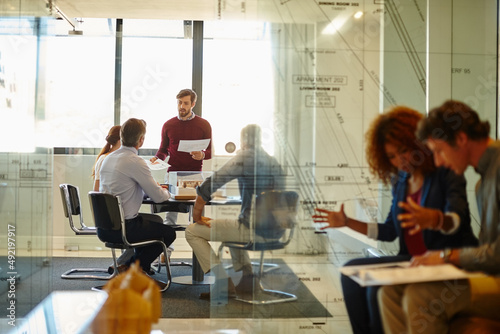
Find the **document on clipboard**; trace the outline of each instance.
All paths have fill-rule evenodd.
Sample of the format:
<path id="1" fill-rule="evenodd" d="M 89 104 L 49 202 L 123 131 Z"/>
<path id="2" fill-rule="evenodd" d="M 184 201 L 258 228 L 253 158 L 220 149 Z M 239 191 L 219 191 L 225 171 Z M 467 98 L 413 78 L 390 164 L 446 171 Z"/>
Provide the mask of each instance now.
<path id="1" fill-rule="evenodd" d="M 410 267 L 410 262 L 397 262 L 393 263 L 388 263 L 369 265 L 345 266 L 339 269 L 343 274 L 349 277 L 362 286 L 371 286 L 390 285 L 447 280 L 456 279 L 464 279 L 472 277 L 476 277 L 485 276 L 485 274 L 477 272 L 468 272 L 460 269 L 450 264 L 445 264 L 429 266 L 424 266 Z"/>
<path id="2" fill-rule="evenodd" d="M 205 150 L 208 146 L 210 142 L 210 139 L 202 139 L 200 140 L 180 140 L 178 148 L 178 151 L 184 152 L 188 152 L 189 153 L 195 151 L 201 151 Z"/>

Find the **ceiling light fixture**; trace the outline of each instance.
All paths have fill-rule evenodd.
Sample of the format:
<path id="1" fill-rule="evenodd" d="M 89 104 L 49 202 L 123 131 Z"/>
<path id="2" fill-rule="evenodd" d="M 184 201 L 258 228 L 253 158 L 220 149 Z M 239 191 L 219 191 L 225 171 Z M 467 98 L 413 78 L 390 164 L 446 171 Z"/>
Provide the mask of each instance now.
<path id="1" fill-rule="evenodd" d="M 361 11 L 359 11 L 355 13 L 354 16 L 355 19 L 359 19 L 363 16 L 363 12 Z"/>
<path id="2" fill-rule="evenodd" d="M 334 34 L 343 27 L 346 22 L 346 20 L 347 19 L 338 17 L 334 19 L 323 29 L 322 34 L 328 35 L 332 35 Z"/>
<path id="3" fill-rule="evenodd" d="M 73 29 L 68 31 L 68 34 L 71 35 L 83 35 L 83 31 L 81 30 L 77 30 L 75 25 L 57 6 L 53 6 L 57 13 L 59 15 L 71 25 Z"/>

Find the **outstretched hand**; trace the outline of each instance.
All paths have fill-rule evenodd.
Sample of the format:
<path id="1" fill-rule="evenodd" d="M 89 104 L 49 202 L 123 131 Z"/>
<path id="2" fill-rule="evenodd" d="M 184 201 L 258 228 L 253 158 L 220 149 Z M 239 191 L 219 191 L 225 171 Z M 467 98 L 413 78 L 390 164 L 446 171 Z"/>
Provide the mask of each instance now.
<path id="1" fill-rule="evenodd" d="M 328 225 L 320 228 L 322 230 L 329 228 L 335 228 L 347 226 L 347 221 L 348 219 L 344 211 L 344 204 L 341 204 L 340 211 L 331 211 L 323 209 L 317 208 L 315 209 L 319 214 L 312 216 L 314 223 L 328 223 Z"/>
<path id="2" fill-rule="evenodd" d="M 407 212 L 405 213 L 399 214 L 397 218 L 400 220 L 402 228 L 409 228 L 409 234 L 412 235 L 424 229 L 434 229 L 439 223 L 440 216 L 441 214 L 438 210 L 426 208 L 419 205 L 414 201 L 408 197 L 407 202 L 399 202 L 398 206 Z"/>

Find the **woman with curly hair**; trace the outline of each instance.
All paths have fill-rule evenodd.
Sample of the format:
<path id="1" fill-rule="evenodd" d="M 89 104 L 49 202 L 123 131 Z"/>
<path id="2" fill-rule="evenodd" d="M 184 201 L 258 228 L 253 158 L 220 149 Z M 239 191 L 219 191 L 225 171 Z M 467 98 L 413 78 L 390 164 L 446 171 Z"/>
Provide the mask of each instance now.
<path id="1" fill-rule="evenodd" d="M 362 258 L 349 261 L 346 265 L 355 265 L 407 261 L 413 256 L 422 254 L 430 250 L 477 245 L 477 240 L 472 231 L 470 223 L 470 215 L 465 186 L 466 182 L 463 176 L 458 176 L 448 169 L 435 167 L 432 153 L 416 137 L 415 133 L 418 123 L 424 116 L 418 112 L 405 106 L 397 106 L 375 118 L 366 134 L 366 153 L 370 171 L 384 183 L 392 186 L 392 204 L 388 215 L 384 223 L 366 223 L 347 216 L 342 203 L 339 211 L 330 211 L 317 208 L 318 214 L 313 216 L 315 223 L 329 223 L 321 229 L 329 228 L 348 227 L 373 239 L 383 241 L 393 241 L 398 237 L 399 251 L 397 255 L 377 258 Z M 354 333 L 383 333 L 377 302 L 377 287 L 363 288 L 346 276 L 342 275 L 341 280 L 346 307 Z M 418 222 L 433 221 L 434 230 L 427 229 L 422 232 Z M 411 212 L 410 219 L 405 212 Z"/>
<path id="2" fill-rule="evenodd" d="M 121 128 L 120 124 L 115 126 L 111 127 L 106 138 L 106 144 L 101 150 L 99 154 L 96 159 L 96 161 L 93 167 L 91 176 L 94 181 L 93 190 L 95 191 L 99 191 L 100 179 L 100 173 L 99 173 L 101 165 L 104 159 L 107 155 L 121 147 L 120 132 Z"/>

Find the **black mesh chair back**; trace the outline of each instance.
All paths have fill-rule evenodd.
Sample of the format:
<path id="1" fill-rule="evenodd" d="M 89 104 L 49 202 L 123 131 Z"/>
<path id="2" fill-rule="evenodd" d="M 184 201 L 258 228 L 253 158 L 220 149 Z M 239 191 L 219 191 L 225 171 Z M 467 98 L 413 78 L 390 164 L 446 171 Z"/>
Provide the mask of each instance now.
<path id="1" fill-rule="evenodd" d="M 222 259 L 224 247 L 235 248 L 253 251 L 260 251 L 259 271 L 257 275 L 261 284 L 264 272 L 264 257 L 265 251 L 275 250 L 284 248 L 289 244 L 292 239 L 297 222 L 297 217 L 299 198 L 298 194 L 294 191 L 268 191 L 260 194 L 256 197 L 253 203 L 252 214 L 250 225 L 252 239 L 247 242 L 222 242 L 219 248 L 219 258 Z M 250 298 L 246 298 L 238 297 L 237 300 L 248 303 L 260 305 L 293 301 L 298 299 L 295 295 L 287 292 L 275 290 L 266 289 L 260 286 L 259 295 L 255 294 Z M 278 267 L 273 264 L 274 268 Z"/>
<path id="2" fill-rule="evenodd" d="M 89 195 L 94 222 L 97 228 L 104 230 L 115 230 L 117 231 L 122 229 L 122 222 L 124 222 L 124 215 L 122 210 L 120 198 L 118 196 L 114 196 L 110 194 L 95 192 L 90 192 Z"/>
<path id="3" fill-rule="evenodd" d="M 167 282 L 163 282 L 163 287 L 161 287 L 161 291 L 165 291 L 170 287 L 171 281 L 171 274 L 170 267 L 167 255 L 167 247 L 164 242 L 155 239 L 151 240 L 146 240 L 138 242 L 132 243 L 127 240 L 126 233 L 126 222 L 125 220 L 120 197 L 110 194 L 91 191 L 89 194 L 89 198 L 91 209 L 95 224 L 98 229 L 120 231 L 122 238 L 122 243 L 111 242 L 101 239 L 105 244 L 105 246 L 111 249 L 113 257 L 114 274 L 118 273 L 118 268 L 115 249 L 132 249 L 138 247 L 151 245 L 157 243 L 161 245 L 166 259 L 166 266 Z"/>
<path id="4" fill-rule="evenodd" d="M 293 236 L 294 230 L 296 223 L 299 195 L 294 191 L 268 191 L 260 194 L 256 197 L 253 221 L 252 223 L 257 234 L 270 237 L 275 241 L 258 242 L 254 242 L 255 250 L 263 249 L 268 250 L 284 248 L 290 241 Z"/>
<path id="5" fill-rule="evenodd" d="M 81 215 L 80 206 L 81 205 L 80 200 L 78 188 L 72 185 L 68 184 L 61 184 L 60 187 L 61 195 L 63 200 L 64 208 L 64 212 L 66 217 L 68 218 L 70 214 L 73 215 Z"/>
<path id="6" fill-rule="evenodd" d="M 96 235 L 96 228 L 91 226 L 86 226 L 83 219 L 83 215 L 81 209 L 81 205 L 78 187 L 70 184 L 64 183 L 59 186 L 61 195 L 64 213 L 66 218 L 68 218 L 70 227 L 77 235 Z M 75 226 L 74 217 L 78 217 L 80 227 Z"/>
<path id="7" fill-rule="evenodd" d="M 78 187 L 65 183 L 64 183 L 59 185 L 62 201 L 64 214 L 66 218 L 68 218 L 69 225 L 76 235 L 96 235 L 96 227 L 92 226 L 86 226 L 83 219 L 81 204 Z M 108 274 L 108 270 L 103 268 L 73 268 L 68 270 L 61 275 L 61 278 L 66 279 L 88 279 L 109 280 L 112 276 Z M 80 227 L 76 227 L 73 218 L 78 217 Z"/>

